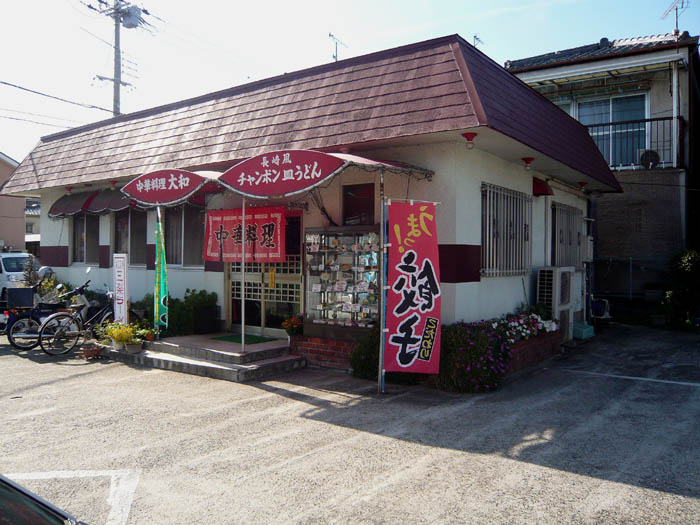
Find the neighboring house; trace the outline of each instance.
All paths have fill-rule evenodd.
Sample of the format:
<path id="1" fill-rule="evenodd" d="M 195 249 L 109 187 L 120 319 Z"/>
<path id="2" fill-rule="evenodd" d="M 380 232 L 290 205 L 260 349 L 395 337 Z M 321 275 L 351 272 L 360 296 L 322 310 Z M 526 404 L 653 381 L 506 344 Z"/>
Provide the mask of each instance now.
<path id="1" fill-rule="evenodd" d="M 695 127 L 700 109 L 698 38 L 685 33 L 615 40 L 601 39 L 599 43 L 506 62 L 506 68 L 586 126 L 624 189 L 623 193 L 594 199 L 596 262 L 595 291 L 602 295 L 630 297 L 658 296 L 669 259 L 687 246 L 699 246 L 698 177 L 698 132 Z"/>
<path id="2" fill-rule="evenodd" d="M 118 189 L 142 173 L 179 168 L 195 172 L 207 170 L 209 179 L 250 156 L 301 149 L 348 153 L 371 159 L 400 161 L 432 171 L 432 177 L 387 172 L 383 189 L 388 198 L 437 201 L 443 323 L 499 316 L 535 300 L 537 269 L 552 264 L 571 267 L 569 317 L 583 317 L 585 252 L 584 225 L 590 193 L 620 192 L 617 181 L 585 128 L 461 38 L 453 35 L 315 67 L 85 126 L 43 138 L 2 191 L 6 194 L 38 193 L 41 197 L 42 261 L 71 283 L 81 283 L 86 265 L 94 267 L 90 277 L 95 284 L 111 283 L 112 253 L 128 252 L 131 297 L 136 300 L 153 290 L 156 210 L 134 207 Z M 305 285 L 304 230 L 358 233 L 355 243 L 366 242 L 360 253 L 376 253 L 381 210 L 379 167 L 371 169 L 349 168 L 310 195 L 295 196 L 294 202 L 274 201 L 286 208 L 286 263 L 246 263 L 246 320 L 252 332 L 280 336 L 283 317 L 305 311 L 311 291 Z M 243 200 L 236 193 L 203 193 L 195 204 L 189 202 L 163 210 L 170 294 L 181 298 L 187 288 L 216 291 L 227 328 L 239 320 L 241 264 L 203 262 L 204 223 L 207 210 L 240 208 Z M 555 206 L 557 224 L 567 223 L 565 239 L 556 235 L 550 207 Z M 367 279 L 376 279 L 376 272 L 366 272 Z"/>
<path id="3" fill-rule="evenodd" d="M 39 250 L 40 246 L 40 227 L 41 201 L 37 198 L 27 198 L 25 206 L 25 243 L 27 252 L 31 253 L 38 257 L 40 256 Z"/>
<path id="4" fill-rule="evenodd" d="M 7 251 L 24 251 L 25 247 L 24 236 L 24 211 L 25 199 L 22 197 L 4 194 L 0 196 L 0 250 Z M 19 163 L 14 160 L 0 151 L 0 189 L 8 179 Z"/>

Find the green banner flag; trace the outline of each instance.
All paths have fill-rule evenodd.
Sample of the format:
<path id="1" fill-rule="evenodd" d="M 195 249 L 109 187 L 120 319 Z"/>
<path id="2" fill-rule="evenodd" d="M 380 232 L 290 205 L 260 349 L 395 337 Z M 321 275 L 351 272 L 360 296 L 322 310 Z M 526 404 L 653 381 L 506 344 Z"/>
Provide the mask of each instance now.
<path id="1" fill-rule="evenodd" d="M 164 238 L 160 207 L 157 211 L 156 238 L 155 284 L 154 299 L 154 328 L 159 331 L 160 326 L 168 327 L 168 296 L 167 269 L 165 253 Z"/>

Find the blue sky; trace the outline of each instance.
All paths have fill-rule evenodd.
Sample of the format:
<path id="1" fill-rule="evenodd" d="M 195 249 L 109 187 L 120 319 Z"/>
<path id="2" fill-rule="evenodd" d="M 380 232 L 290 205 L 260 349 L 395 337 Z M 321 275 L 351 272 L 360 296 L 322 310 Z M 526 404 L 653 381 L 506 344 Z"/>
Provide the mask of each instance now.
<path id="1" fill-rule="evenodd" d="M 122 46 L 125 53 L 124 80 L 134 85 L 122 90 L 122 112 L 130 112 L 332 61 L 333 45 L 327 34 L 332 33 L 348 46 L 339 46 L 340 59 L 456 33 L 471 42 L 475 34 L 482 41 L 477 47 L 501 65 L 506 61 L 596 42 L 603 37 L 614 39 L 671 32 L 676 22 L 673 15 L 660 19 L 673 0 L 503 0 L 496 2 L 455 1 L 341 0 L 231 2 L 222 0 L 143 0 L 135 3 L 146 7 L 152 15 L 145 18 L 153 24 L 149 29 L 121 29 Z M 112 52 L 113 22 L 85 6 L 98 0 L 36 0 L 29 2 L 3 2 L 0 11 L 1 18 L 9 22 L 0 33 L 0 47 L 3 51 L 0 80 L 60 97 L 110 109 L 112 105 L 112 84 L 94 78 L 98 75 L 112 77 Z M 0 151 L 20 161 L 26 156 L 41 136 L 80 124 L 108 118 L 111 113 L 69 105 L 0 84 Z M 697 36 L 700 32 L 700 0 L 691 0 L 690 6 L 680 17 L 679 28 Z"/>

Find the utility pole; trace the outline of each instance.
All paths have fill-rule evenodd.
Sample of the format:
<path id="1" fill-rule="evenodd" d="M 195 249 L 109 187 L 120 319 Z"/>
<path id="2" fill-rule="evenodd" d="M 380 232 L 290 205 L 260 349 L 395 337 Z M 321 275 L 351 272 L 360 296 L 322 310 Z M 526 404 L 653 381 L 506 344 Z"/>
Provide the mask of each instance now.
<path id="1" fill-rule="evenodd" d="M 120 26 L 123 25 L 127 28 L 135 28 L 148 24 L 142 16 L 142 14 L 151 15 L 146 9 L 138 7 L 125 0 L 113 0 L 113 5 L 110 7 L 107 0 L 97 0 L 100 7 L 99 9 L 87 3 L 87 7 L 101 14 L 114 19 L 114 74 L 112 78 L 97 76 L 100 80 L 107 80 L 112 81 L 114 85 L 113 96 L 113 115 L 117 116 L 121 114 L 120 109 L 120 89 L 122 85 L 130 85 L 121 80 L 121 65 Z"/>
<path id="2" fill-rule="evenodd" d="M 114 38 L 114 74 L 113 83 L 114 87 L 113 92 L 113 116 L 117 116 L 120 115 L 120 98 L 121 76 L 121 61 L 120 36 L 121 14 L 119 8 L 119 4 L 120 0 L 114 0 Z"/>

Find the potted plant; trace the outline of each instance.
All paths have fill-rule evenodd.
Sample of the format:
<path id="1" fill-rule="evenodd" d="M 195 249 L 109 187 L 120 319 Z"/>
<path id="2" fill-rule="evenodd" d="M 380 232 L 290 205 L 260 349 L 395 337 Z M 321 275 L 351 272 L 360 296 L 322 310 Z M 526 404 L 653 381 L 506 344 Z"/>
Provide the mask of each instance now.
<path id="1" fill-rule="evenodd" d="M 106 325 L 104 332 L 111 340 L 114 348 L 117 350 L 125 350 L 127 344 L 132 345 L 138 344 L 140 352 L 141 341 L 137 338 L 136 333 L 137 327 L 133 325 L 124 325 L 117 322 L 113 322 Z"/>
<path id="2" fill-rule="evenodd" d="M 136 336 L 142 340 L 150 342 L 155 340 L 155 332 L 153 329 L 142 327 L 136 331 Z"/>

